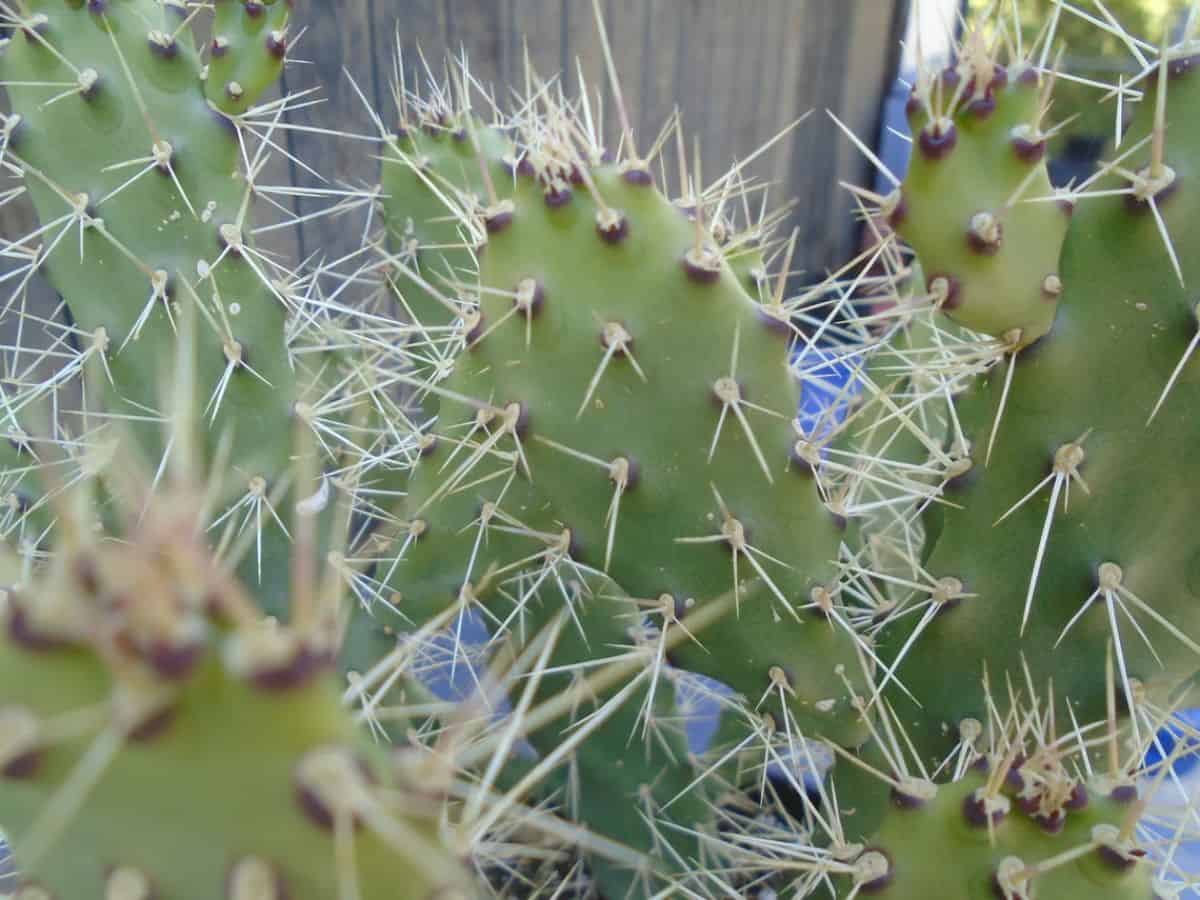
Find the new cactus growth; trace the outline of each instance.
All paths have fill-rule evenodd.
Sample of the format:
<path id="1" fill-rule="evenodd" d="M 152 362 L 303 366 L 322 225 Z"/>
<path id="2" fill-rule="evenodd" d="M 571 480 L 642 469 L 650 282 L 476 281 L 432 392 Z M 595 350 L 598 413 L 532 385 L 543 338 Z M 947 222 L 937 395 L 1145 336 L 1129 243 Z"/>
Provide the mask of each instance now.
<path id="1" fill-rule="evenodd" d="M 1050 329 L 1062 285 L 1057 260 L 1070 216 L 1052 195 L 1045 160 L 1046 145 L 1054 130 L 1048 123 L 1053 76 L 1032 60 L 1036 47 L 1001 66 L 996 47 L 988 47 L 980 30 L 972 30 L 957 65 L 933 72 L 923 66 L 907 107 L 913 138 L 912 164 L 903 184 L 887 201 L 889 219 L 917 253 L 925 269 L 929 292 L 940 308 L 965 327 L 995 335 L 1016 349 L 1035 342 Z"/>
<path id="2" fill-rule="evenodd" d="M 740 215 L 760 186 L 742 163 L 707 184 L 676 115 L 651 144 L 635 136 L 598 5 L 600 46 L 621 132 L 605 137 L 587 84 L 574 96 L 525 65 L 525 94 L 501 111 L 457 57 L 418 90 L 398 59 L 393 111 L 376 111 L 382 182 L 334 203 L 339 215 L 368 210 L 362 251 L 310 270 L 255 247 L 255 200 L 274 195 L 260 177 L 292 100 L 266 98 L 287 59 L 290 1 L 28 0 L 3 13 L 14 27 L 0 64 L 14 112 L 5 120 L 3 160 L 33 201 L 42 224 L 6 248 L 24 267 L 5 314 L 50 333 L 50 349 L 14 344 L 0 449 L 7 635 L 0 647 L 0 823 L 12 833 L 24 899 L 595 897 L 1167 898 L 1198 879 L 1174 859 L 1195 828 L 1195 799 L 1158 811 L 1200 735 L 1179 719 L 1200 668 L 1200 552 L 1187 532 L 1197 384 L 1196 254 L 1188 252 L 1200 135 L 1195 12 L 1175 43 L 1127 42 L 1142 68 L 1119 92 L 1142 100 L 1102 173 L 1063 192 L 1050 187 L 1045 158 L 1056 76 L 1058 3 L 1033 49 L 1011 40 L 1007 22 L 971 25 L 951 64 L 921 71 L 909 107 L 914 159 L 889 196 L 854 189 L 875 245 L 825 279 L 796 291 L 787 281 L 796 243 L 771 237 L 777 214 Z M 65 321 L 28 309 L 27 285 L 40 272 L 64 298 Z M 705 741 L 691 734 L 696 703 L 713 707 Z M 198 52 L 191 27 L 207 14 L 214 37 Z"/>

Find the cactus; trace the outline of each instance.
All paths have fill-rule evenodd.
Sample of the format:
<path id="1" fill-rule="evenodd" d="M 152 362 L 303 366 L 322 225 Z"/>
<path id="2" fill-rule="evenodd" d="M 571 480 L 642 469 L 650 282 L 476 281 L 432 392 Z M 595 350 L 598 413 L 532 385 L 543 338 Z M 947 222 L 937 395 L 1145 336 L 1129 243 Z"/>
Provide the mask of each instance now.
<path id="1" fill-rule="evenodd" d="M 1162 897 L 1196 881 L 1173 858 L 1194 829 L 1195 806 L 1158 810 L 1199 734 L 1176 713 L 1193 700 L 1200 626 L 1189 598 L 1196 552 L 1184 538 L 1196 320 L 1185 286 L 1199 274 L 1184 246 L 1197 141 L 1194 23 L 1126 88 L 1145 94 L 1114 161 L 1097 181 L 1056 193 L 1045 169 L 1058 9 L 1031 50 L 1017 42 L 1001 66 L 1005 22 L 971 29 L 951 68 L 921 72 L 909 107 L 914 161 L 890 197 L 854 190 L 877 245 L 818 283 L 788 291 L 794 242 L 773 238 L 777 215 L 731 216 L 757 185 L 740 163 L 707 186 L 675 116 L 651 146 L 634 135 L 600 13 L 600 43 L 622 130 L 612 142 L 599 133 L 587 84 L 573 98 L 529 68 L 513 111 L 476 112 L 477 85 L 460 57 L 423 93 L 398 80 L 394 121 L 378 110 L 381 226 L 338 267 L 291 268 L 253 242 L 261 172 L 291 98 L 265 99 L 286 61 L 292 3 L 217 0 L 207 52 L 197 52 L 191 26 L 202 10 L 166 0 L 23 3 L 0 67 L 15 112 L 5 120 L 4 162 L 22 178 L 43 225 L 8 248 L 28 265 L 6 312 L 51 334 L 4 386 L 5 622 L 0 662 L 0 821 L 13 832 L 24 897 L 156 897 L 743 896 Z M 41 272 L 65 301 L 62 321 L 28 311 L 26 287 Z M 472 682 L 465 696 L 446 698 L 431 686 L 445 677 Z M 704 742 L 690 733 L 696 704 L 713 707 Z M 365 208 L 350 191 L 336 213 Z"/>
<path id="2" fill-rule="evenodd" d="M 1195 150 L 1189 112 L 1195 104 L 1189 35 L 1148 64 L 1138 83 L 1145 96 L 1118 150 L 1118 159 L 1093 183 L 1060 194 L 1035 187 L 1024 206 L 1062 216 L 1061 207 L 1077 206 L 1054 279 L 1062 287 L 1053 324 L 1032 344 L 1006 336 L 1018 318 L 972 319 L 1000 340 L 999 365 L 959 400 L 957 416 L 973 445 L 970 469 L 946 485 L 946 503 L 930 507 L 929 525 L 937 535 L 921 565 L 928 578 L 955 588 L 932 601 L 942 614 L 923 617 L 919 627 L 891 631 L 891 646 L 948 661 L 935 672 L 901 661 L 907 688 L 920 698 L 927 716 L 918 732 L 932 759 L 950 748 L 944 729 L 985 713 L 983 694 L 962 687 L 985 663 L 994 677 L 1017 676 L 1027 664 L 1038 684 L 1049 681 L 1082 721 L 1094 720 L 1104 712 L 1104 683 L 1096 667 L 1110 641 L 1116 647 L 1122 702 L 1133 711 L 1143 690 L 1162 701 L 1200 665 L 1195 636 L 1200 628 L 1189 593 L 1194 549 L 1177 539 L 1176 511 L 1162 503 L 1185 445 L 1192 386 L 1188 364 L 1197 324 L 1186 284 L 1195 279 L 1188 254 L 1179 249 L 1191 211 L 1182 184 Z M 1045 266 L 1025 250 L 1008 257 L 1010 247 L 1036 231 L 1048 245 L 1060 230 L 1014 219 L 987 266 L 1032 280 Z M 925 158 L 904 191 L 907 211 L 929 201 L 927 172 L 946 162 L 970 169 L 979 151 L 965 143 L 939 159 Z M 1020 292 L 996 292 L 993 309 L 1020 318 Z M 947 314 L 964 315 L 976 274 L 987 284 L 983 271 L 959 278 L 964 303 Z M 906 211 L 900 230 L 911 229 L 918 254 L 927 235 Z M 1117 372 L 1103 360 L 1117 355 L 1137 362 L 1137 374 Z M 1009 96 L 996 97 L 997 114 Z"/>
<path id="3" fill-rule="evenodd" d="M 414 377 L 433 386 L 448 374 L 467 334 L 453 326 L 477 313 L 477 308 L 461 287 L 470 283 L 477 265 L 473 255 L 479 238 L 472 230 L 479 215 L 485 221 L 504 215 L 512 168 L 516 163 L 515 149 L 498 129 L 476 120 L 468 109 L 459 108 L 439 92 L 423 102 L 397 83 L 399 125 L 390 136 L 381 172 L 382 208 L 389 241 L 384 258 L 397 260 L 392 288 L 404 318 L 415 328 L 408 351 Z M 414 400 L 424 402 L 427 418 L 436 412 L 436 396 L 425 389 L 414 390 Z M 397 58 L 397 70 L 403 72 L 403 58 Z M 487 160 L 487 169 L 481 168 L 480 159 Z"/>
<path id="4" fill-rule="evenodd" d="M 22 586 L 7 595 L 8 634 L 0 658 L 5 690 L 2 751 L 5 823 L 16 834 L 23 897 L 328 897 L 352 889 L 360 896 L 390 896 L 388 885 L 406 883 L 414 896 L 441 896 L 468 889 L 468 880 L 439 835 L 441 764 L 415 752 L 391 760 L 365 738 L 338 696 L 338 686 L 320 657 L 300 650 L 320 622 L 283 624 L 261 617 L 245 589 L 209 558 L 197 535 L 195 491 L 166 490 L 122 544 L 96 540 L 91 533 L 88 489 L 78 489 L 64 498 L 65 533 L 50 569 L 31 579 L 15 578 Z M 126 509 L 132 523 L 140 507 Z M 296 584 L 298 606 L 305 587 Z"/>
<path id="5" fill-rule="evenodd" d="M 35 364 L 66 358 L 49 380 L 15 378 L 6 399 L 6 482 L 12 493 L 14 569 L 6 575 L 4 662 L 4 825 L 14 833 L 24 896 L 213 897 L 384 896 L 399 879 L 419 895 L 469 890 L 469 879 L 441 834 L 440 795 L 451 770 L 413 755 L 394 760 L 372 745 L 342 701 L 329 666 L 344 625 L 337 567 L 317 567 L 317 555 L 338 552 L 345 524 L 321 470 L 335 461 L 314 455 L 311 426 L 320 413 L 313 399 L 338 390 L 317 329 L 296 329 L 292 276 L 254 246 L 251 206 L 265 149 L 255 130 L 269 132 L 279 108 L 254 106 L 282 68 L 290 3 L 217 3 L 207 87 L 184 3 L 112 2 L 24 4 L 0 62 L 15 112 L 5 120 L 5 162 L 21 175 L 43 225 L 12 247 L 66 299 L 67 324 L 47 323 L 55 342 Z"/>

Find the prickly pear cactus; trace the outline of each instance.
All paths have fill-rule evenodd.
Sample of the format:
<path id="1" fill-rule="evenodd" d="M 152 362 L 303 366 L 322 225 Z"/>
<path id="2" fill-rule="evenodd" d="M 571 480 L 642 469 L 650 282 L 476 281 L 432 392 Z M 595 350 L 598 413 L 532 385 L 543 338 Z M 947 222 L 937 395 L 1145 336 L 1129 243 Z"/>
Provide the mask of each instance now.
<path id="1" fill-rule="evenodd" d="M 1031 53 L 1000 65 L 998 47 L 989 46 L 980 30 L 971 30 L 957 65 L 933 72 L 923 65 L 906 110 L 914 140 L 911 164 L 904 182 L 888 201 L 890 221 L 915 250 L 925 270 L 929 292 L 941 310 L 966 327 L 995 335 L 1017 348 L 1033 343 L 1050 329 L 1062 284 L 1057 261 L 1069 220 L 1069 205 L 1054 202 L 1046 167 L 1046 145 L 1053 131 L 1047 122 L 1053 76 L 1040 71 Z"/>
<path id="2" fill-rule="evenodd" d="M 516 144 L 529 149 L 518 160 L 492 157 L 481 143 L 478 169 L 493 172 L 507 163 L 510 198 L 476 210 L 461 227 L 480 238 L 476 312 L 461 319 L 467 343 L 448 378 L 428 388 L 440 403 L 439 419 L 411 476 L 404 516 L 405 550 L 393 567 L 395 628 L 431 621 L 455 598 L 522 643 L 563 616 L 547 658 L 543 694 L 561 691 L 626 645 L 650 656 L 649 669 L 572 710 L 576 729 L 591 716 L 602 722 L 594 738 L 572 755 L 576 818 L 609 837 L 630 843 L 670 873 L 700 851 L 680 830 L 711 819 L 694 769 L 660 705 L 675 692 L 668 664 L 719 679 L 782 721 L 855 745 L 864 735 L 847 686 L 862 679 L 859 639 L 838 608 L 836 562 L 844 516 L 823 504 L 814 473 L 815 454 L 794 425 L 799 386 L 788 371 L 792 331 L 751 297 L 713 239 L 703 204 L 684 209 L 659 193 L 645 159 L 606 163 L 601 146 L 582 144 L 562 122 L 568 110 L 554 107 L 545 117 L 522 122 Z M 688 616 L 722 618 L 719 644 L 678 634 Z M 550 757 L 562 740 L 560 724 L 528 735 L 535 748 Z M 645 750 L 621 751 L 636 731 Z M 645 823 L 628 820 L 628 808 L 645 808 Z M 614 783 L 610 760 L 624 755 L 620 776 Z M 610 578 L 599 591 L 588 587 L 601 572 Z M 672 649 L 654 648 L 675 631 Z"/>
<path id="3" fill-rule="evenodd" d="M 473 80 L 463 56 L 445 64 L 446 84 L 414 85 L 398 59 L 394 119 L 377 110 L 381 173 L 361 252 L 311 273 L 255 246 L 255 199 L 290 98 L 268 99 L 289 48 L 291 2 L 43 1 L 6 12 L 15 26 L 0 63 L 14 113 L 5 119 L 4 163 L 23 180 L 42 223 L 7 252 L 26 266 L 4 311 L 23 336 L 34 322 L 52 337 L 3 384 L 4 641 L 0 642 L 0 821 L 14 836 L 23 897 L 185 898 L 592 897 L 1168 898 L 1195 881 L 1175 855 L 1194 830 L 1195 807 L 1174 766 L 1200 739 L 1178 716 L 1200 667 L 1187 474 L 1197 321 L 1187 286 L 1200 275 L 1186 249 L 1196 138 L 1195 15 L 1176 44 L 1128 43 L 1142 68 L 1120 96 L 1141 95 L 1132 124 L 1100 176 L 1063 193 L 1051 188 L 1044 156 L 1053 99 L 1056 11 L 1028 53 L 1006 21 L 969 28 L 952 64 L 920 73 L 909 108 L 914 160 L 890 197 L 854 190 L 876 242 L 858 258 L 798 292 L 787 282 L 796 242 L 773 237 L 777 214 L 733 215 L 763 188 L 741 163 L 706 185 L 675 116 L 652 145 L 638 144 L 597 3 L 600 49 L 622 130 L 606 140 L 593 88 L 572 96 L 530 68 L 508 114 Z M 27 284 L 39 273 L 63 296 L 66 318 L 28 311 Z M 213 39 L 198 51 L 191 25 L 210 15 Z M 368 207 L 349 189 L 337 215 Z"/>
<path id="4" fill-rule="evenodd" d="M 1162 701 L 1200 666 L 1200 626 L 1194 594 L 1196 547 L 1184 535 L 1187 503 L 1177 506 L 1163 499 L 1185 489 L 1177 474 L 1193 438 L 1190 410 L 1197 402 L 1192 358 L 1197 322 L 1191 286 L 1200 276 L 1186 247 L 1194 211 L 1185 185 L 1199 146 L 1191 114 L 1200 98 L 1189 61 L 1195 47 L 1187 37 L 1147 64 L 1138 83 L 1145 95 L 1112 163 L 1079 190 L 1031 193 L 1027 208 L 1059 216 L 1063 205 L 1076 208 L 1054 279 L 1061 289 L 1055 316 L 1038 340 L 1022 349 L 995 326 L 994 335 L 1004 341 L 1002 363 L 959 400 L 957 416 L 973 445 L 969 470 L 946 485 L 945 503 L 928 506 L 927 525 L 934 537 L 922 565 L 930 590 L 912 602 L 924 608 L 914 627 L 892 629 L 887 640 L 897 677 L 923 704 L 919 743 L 936 759 L 950 748 L 960 719 L 984 716 L 986 697 L 965 687 L 987 667 L 992 678 L 1021 677 L 1026 667 L 1038 685 L 1052 682 L 1057 696 L 1084 722 L 1104 715 L 1105 684 L 1099 662 L 1114 648 L 1123 707 L 1133 712 L 1146 692 Z M 1023 252 L 1010 265 L 999 252 L 987 264 L 1015 273 L 1035 257 Z M 964 143 L 922 167 L 965 161 L 972 148 Z M 1008 227 L 1001 252 L 1016 234 Z M 1009 290 L 995 296 L 1011 300 L 1019 295 Z M 1021 239 L 1035 226 L 1024 224 Z"/>
<path id="5" fill-rule="evenodd" d="M 197 499 L 176 491 L 159 498 L 124 543 L 96 540 L 91 533 L 85 492 L 71 495 L 63 515 L 78 517 L 48 570 L 18 582 L 6 595 L 7 630 L 0 653 L 4 698 L 0 711 L 0 793 L 5 827 L 13 835 L 21 877 L 20 897 L 325 898 L 335 896 L 387 897 L 401 882 L 412 897 L 466 896 L 470 883 L 440 834 L 441 797 L 450 773 L 416 750 L 391 757 L 369 741 L 343 703 L 316 636 L 331 633 L 318 608 L 287 626 L 261 615 L 243 586 L 208 558 L 192 518 Z"/>

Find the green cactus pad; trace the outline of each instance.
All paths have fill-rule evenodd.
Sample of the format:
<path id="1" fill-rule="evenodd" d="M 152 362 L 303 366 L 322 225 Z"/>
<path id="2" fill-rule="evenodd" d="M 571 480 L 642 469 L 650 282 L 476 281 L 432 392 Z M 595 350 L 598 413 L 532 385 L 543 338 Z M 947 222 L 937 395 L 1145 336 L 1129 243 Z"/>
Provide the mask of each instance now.
<path id="1" fill-rule="evenodd" d="M 274 84 L 282 72 L 288 46 L 288 23 L 295 0 L 216 0 L 212 42 L 209 48 L 206 92 L 210 101 L 225 114 L 235 116 L 245 112 L 255 104 L 262 93 Z"/>
<path id="2" fill-rule="evenodd" d="M 469 520 L 442 522 L 437 500 L 454 465 L 491 433 L 509 455 L 519 437 L 520 460 L 494 461 L 484 454 L 472 481 L 507 465 L 520 480 L 527 466 L 539 504 L 519 509 L 497 504 L 533 531 L 569 532 L 572 560 L 607 571 L 630 595 L 650 599 L 670 595 L 682 611 L 733 589 L 735 562 L 739 581 L 738 612 L 713 648 L 701 640 L 676 651 L 675 663 L 727 682 L 749 698 L 786 696 L 789 715 L 852 745 L 861 733 L 843 678 L 860 677 L 854 641 L 815 601 L 834 585 L 839 519 L 821 504 L 809 469 L 791 458 L 798 436 L 793 426 L 796 392 L 787 372 L 787 344 L 725 269 L 697 272 L 688 257 L 695 235 L 690 221 L 649 186 L 633 183 L 614 168 L 590 172 L 606 206 L 601 210 L 577 187 L 564 206 L 548 206 L 544 187 L 530 175 L 517 182 L 512 220 L 491 236 L 483 260 L 480 335 L 445 384 L 460 395 L 487 398 L 497 413 L 482 431 L 477 408 L 443 408 L 438 445 L 414 472 L 409 504 L 430 527 L 418 545 L 432 572 L 410 558 L 398 570 L 406 594 L 420 594 L 427 578 L 462 582 L 467 561 L 439 553 L 437 544 L 476 518 L 478 499 Z M 617 240 L 598 232 L 597 215 L 619 214 Z M 485 546 L 474 562 L 480 575 L 498 558 Z M 472 495 L 497 501 L 499 479 Z M 535 299 L 528 319 L 518 307 L 525 292 Z M 620 493 L 614 527 L 609 511 Z"/>
<path id="3" fill-rule="evenodd" d="M 1131 194 L 1083 199 L 1062 254 L 1064 293 L 1053 330 L 1017 356 L 1000 432 L 989 465 L 983 449 L 1005 394 L 1003 370 L 996 370 L 957 405 L 961 422 L 975 442 L 972 469 L 948 488 L 945 504 L 931 508 L 931 532 L 939 536 L 924 567 L 931 580 L 950 579 L 959 597 L 931 612 L 897 675 L 923 703 L 920 743 L 937 759 L 946 751 L 959 719 L 984 716 L 984 694 L 974 688 L 985 665 L 992 679 L 1022 678 L 1025 665 L 1038 686 L 1052 681 L 1057 695 L 1083 722 L 1103 717 L 1105 709 L 1105 657 L 1112 644 L 1118 698 L 1127 709 L 1144 693 L 1161 700 L 1200 664 L 1198 584 L 1200 558 L 1190 534 L 1190 464 L 1196 437 L 1193 413 L 1200 401 L 1195 345 L 1197 329 L 1194 289 L 1200 267 L 1189 247 L 1200 202 L 1194 187 L 1200 139 L 1194 111 L 1200 101 L 1200 77 L 1172 61 L 1167 69 L 1165 161 L 1175 180 L 1152 195 L 1182 269 L 1183 287 L 1147 199 Z M 1150 132 L 1156 109 L 1157 73 L 1146 79 L 1147 96 L 1125 141 L 1132 147 Z M 1125 166 L 1142 178 L 1154 152 L 1148 142 Z M 891 631 L 887 652 L 895 655 L 912 634 L 911 627 Z M 1130 188 L 1129 180 L 1114 174 L 1098 183 L 1097 191 Z"/>
<path id="4" fill-rule="evenodd" d="M 914 137 L 910 170 L 891 202 L 891 220 L 902 237 L 916 250 L 927 277 L 929 296 L 949 316 L 967 328 L 1002 338 L 1015 349 L 1031 343 L 1049 330 L 1062 285 L 1057 262 L 1070 217 L 1068 211 L 1054 201 L 1045 163 L 1046 138 L 1041 127 L 1044 77 L 1028 62 L 1020 61 L 1005 70 L 973 40 L 957 67 L 921 75 L 908 106 L 909 122 Z"/>
<path id="5" fill-rule="evenodd" d="M 223 499 L 232 504 L 250 495 L 261 482 L 269 495 L 287 478 L 291 449 L 291 417 L 301 381 L 288 352 L 286 273 L 256 249 L 251 241 L 253 186 L 243 172 L 239 126 L 209 105 L 200 78 L 201 65 L 180 5 L 149 0 L 116 0 L 89 4 L 34 3 L 0 56 L 0 75 L 5 81 L 15 114 L 8 119 L 7 160 L 22 171 L 42 227 L 27 243 L 42 246 L 41 270 L 65 300 L 73 320 L 62 339 L 78 347 L 78 368 L 91 370 L 98 408 L 128 424 L 151 459 L 160 457 L 172 402 L 163 378 L 176 366 L 177 334 L 186 307 L 196 323 L 195 380 L 206 458 L 213 459 L 221 447 L 237 463 L 241 477 L 225 481 Z M 281 567 L 269 563 L 262 568 L 266 590 L 282 602 Z M 284 538 L 268 517 L 263 556 L 277 558 Z M 250 18 L 276 20 L 287 5 L 281 0 Z M 218 15 L 247 14 L 241 2 L 218 3 Z"/>

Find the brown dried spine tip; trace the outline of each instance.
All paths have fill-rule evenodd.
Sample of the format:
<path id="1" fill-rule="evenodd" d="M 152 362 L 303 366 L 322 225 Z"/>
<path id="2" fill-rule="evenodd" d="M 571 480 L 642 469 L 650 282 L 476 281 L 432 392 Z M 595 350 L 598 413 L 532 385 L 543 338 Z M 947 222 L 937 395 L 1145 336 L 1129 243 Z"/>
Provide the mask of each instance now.
<path id="1" fill-rule="evenodd" d="M 629 230 L 628 220 L 620 211 L 609 209 L 600 209 L 596 217 L 596 230 L 601 239 L 607 244 L 618 244 L 628 236 Z"/>
<path id="2" fill-rule="evenodd" d="M 287 39 L 286 32 L 278 30 L 274 30 L 268 36 L 266 42 L 266 48 L 269 54 L 278 59 L 282 59 L 286 56 L 287 48 Z"/>
<path id="3" fill-rule="evenodd" d="M 502 200 L 495 205 L 487 208 L 483 214 L 484 225 L 489 234 L 496 234 L 507 228 L 513 222 L 515 206 L 511 200 Z"/>
<path id="4" fill-rule="evenodd" d="M 25 38 L 36 45 L 41 46 L 41 42 L 37 36 L 47 33 L 49 21 L 47 16 L 42 13 L 35 13 L 22 22 L 22 32 Z"/>
<path id="5" fill-rule="evenodd" d="M 963 596 L 964 586 L 961 580 L 952 576 L 946 576 L 937 580 L 931 593 L 931 600 L 936 606 L 939 613 L 952 609 L 958 606 Z"/>
<path id="6" fill-rule="evenodd" d="M 1068 810 L 1078 810 L 1086 808 L 1089 802 L 1089 795 L 1086 787 L 1082 784 L 1075 784 L 1070 794 L 1063 804 L 1064 808 Z"/>
<path id="7" fill-rule="evenodd" d="M 821 463 L 820 446 L 807 439 L 802 437 L 793 442 L 790 454 L 793 467 L 801 474 L 810 475 L 816 472 Z"/>
<path id="8" fill-rule="evenodd" d="M 891 790 L 892 803 L 896 808 L 904 810 L 913 810 L 923 807 L 936 796 L 937 788 L 933 783 L 922 779 L 910 778 L 902 778 Z"/>
<path id="9" fill-rule="evenodd" d="M 1130 804 L 1134 802 L 1138 799 L 1138 790 L 1135 784 L 1123 784 L 1115 787 L 1111 790 L 1108 796 L 1112 802 L 1124 805 Z"/>
<path id="10" fill-rule="evenodd" d="M 1136 865 L 1144 855 L 1144 851 L 1137 849 L 1121 836 L 1120 830 L 1115 826 L 1108 824 L 1099 824 L 1092 829 L 1092 839 L 1096 846 L 1097 855 L 1101 861 L 1114 870 L 1121 872 L 1126 871 Z"/>
<path id="11" fill-rule="evenodd" d="M 1045 138 L 1034 128 L 1027 124 L 1021 124 L 1013 128 L 1010 134 L 1010 142 L 1016 156 L 1024 162 L 1031 164 L 1038 162 L 1044 158 L 1047 144 Z"/>
<path id="12" fill-rule="evenodd" d="M 865 850 L 853 863 L 853 876 L 855 884 L 860 894 L 871 894 L 879 892 L 886 888 L 891 882 L 893 877 L 893 870 L 891 860 L 884 851 L 874 848 Z"/>
<path id="13" fill-rule="evenodd" d="M 807 611 L 815 618 L 829 620 L 833 614 L 834 598 L 837 589 L 836 585 L 832 590 L 828 586 L 818 584 L 810 590 L 810 602 L 806 607 Z"/>
<path id="14" fill-rule="evenodd" d="M 32 623 L 20 597 L 11 591 L 9 595 L 8 624 L 9 638 L 22 649 L 32 652 L 48 652 L 61 649 L 68 643 L 64 638 L 39 628 Z"/>
<path id="15" fill-rule="evenodd" d="M 29 778 L 36 774 L 41 761 L 41 754 L 39 746 L 40 727 L 37 717 L 32 711 L 20 706 L 0 707 L 0 777 L 16 780 Z"/>
<path id="16" fill-rule="evenodd" d="M 464 316 L 462 327 L 464 339 L 469 349 L 473 348 L 478 342 L 484 334 L 484 319 L 481 312 L 477 311 L 473 311 Z"/>
<path id="17" fill-rule="evenodd" d="M 1025 890 L 1027 883 L 1027 865 L 1018 857 L 1009 856 L 1001 860 L 992 878 L 992 884 L 993 894 L 1000 900 L 1027 900 L 1028 896 Z"/>
<path id="18" fill-rule="evenodd" d="M 1140 169 L 1129 181 L 1130 190 L 1125 196 L 1126 208 L 1133 212 L 1143 212 L 1149 209 L 1151 199 L 1159 209 L 1178 191 L 1180 180 L 1175 170 L 1170 165 L 1160 165 L 1157 170 L 1150 166 Z"/>
<path id="19" fill-rule="evenodd" d="M 1032 816 L 1034 821 L 1048 834 L 1057 834 L 1061 832 L 1065 826 L 1066 820 L 1066 813 L 1061 809 L 1057 809 L 1046 813 L 1037 813 Z"/>
<path id="20" fill-rule="evenodd" d="M 925 159 L 936 160 L 943 158 L 953 150 L 957 142 L 957 129 L 953 122 L 947 119 L 940 119 L 926 125 L 921 131 L 918 137 L 918 146 Z"/>
<path id="21" fill-rule="evenodd" d="M 178 710 L 175 706 L 165 705 L 144 713 L 136 721 L 127 732 L 128 740 L 139 743 L 148 743 L 165 734 L 177 717 Z"/>
<path id="22" fill-rule="evenodd" d="M 158 30 L 151 30 L 148 34 L 148 45 L 151 52 L 160 57 L 168 60 L 176 58 L 178 54 L 178 45 L 174 37 L 169 33 Z"/>
<path id="23" fill-rule="evenodd" d="M 1009 799 L 1003 795 L 986 793 L 984 789 L 979 789 L 966 796 L 962 806 L 962 814 L 967 824 L 975 828 L 993 827 L 1001 822 L 1007 815 L 1011 807 Z"/>
<path id="24" fill-rule="evenodd" d="M 606 322 L 603 328 L 600 337 L 601 344 L 605 349 L 612 350 L 612 356 L 624 356 L 632 347 L 634 338 L 620 322 Z"/>
<path id="25" fill-rule="evenodd" d="M 572 189 L 566 184 L 559 182 L 547 186 L 544 192 L 544 201 L 547 207 L 554 208 L 559 208 L 568 204 L 572 198 Z"/>
<path id="26" fill-rule="evenodd" d="M 292 690 L 303 687 L 316 675 L 327 668 L 329 664 L 329 657 L 310 648 L 301 646 L 296 649 L 291 659 L 283 664 L 272 667 L 266 667 L 254 672 L 251 678 L 252 683 L 262 690 L 275 692 Z"/>
<path id="27" fill-rule="evenodd" d="M 1025 63 L 1020 63 L 1012 68 L 1017 73 L 1013 79 L 1014 83 L 1026 86 L 1032 86 L 1040 83 L 1040 76 L 1036 67 Z"/>
<path id="28" fill-rule="evenodd" d="M 927 285 L 931 300 L 936 307 L 943 310 L 953 310 L 961 304 L 960 287 L 958 279 L 951 275 L 939 274 L 930 277 Z"/>
<path id="29" fill-rule="evenodd" d="M 244 246 L 244 239 L 240 228 L 235 223 L 223 223 L 218 228 L 218 243 L 221 248 L 235 258 L 241 258 Z"/>
<path id="30" fill-rule="evenodd" d="M 513 301 L 519 312 L 526 319 L 535 319 L 540 312 L 544 303 L 544 289 L 540 282 L 533 278 L 524 278 L 517 285 Z"/>
<path id="31" fill-rule="evenodd" d="M 80 71 L 77 77 L 77 89 L 82 99 L 86 101 L 91 101 L 97 96 L 99 89 L 100 77 L 97 71 L 92 68 L 85 68 Z"/>
<path id="32" fill-rule="evenodd" d="M 649 169 L 643 165 L 638 164 L 636 165 L 632 164 L 622 170 L 622 177 L 627 183 L 639 186 L 651 186 L 653 183 L 653 176 Z"/>
<path id="33" fill-rule="evenodd" d="M 714 397 L 722 407 L 739 404 L 743 398 L 742 386 L 735 379 L 729 376 L 722 376 L 713 383 L 713 393 Z"/>
<path id="34" fill-rule="evenodd" d="M 617 484 L 623 485 L 622 491 L 627 492 L 636 488 L 640 481 L 641 473 L 640 467 L 636 461 L 628 457 L 618 456 L 612 460 L 609 466 L 609 480 Z"/>
<path id="35" fill-rule="evenodd" d="M 329 656 L 311 646 L 294 631 L 271 620 L 267 620 L 258 625 L 245 628 L 233 636 L 228 645 L 227 660 L 229 667 L 259 689 L 267 691 L 286 691 L 301 688 L 329 664 Z"/>
<path id="36" fill-rule="evenodd" d="M 160 676 L 169 681 L 181 681 L 190 676 L 203 656 L 207 645 L 201 640 L 190 641 L 184 640 L 177 642 L 157 642 L 143 651 L 143 657 Z"/>

